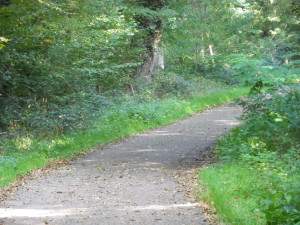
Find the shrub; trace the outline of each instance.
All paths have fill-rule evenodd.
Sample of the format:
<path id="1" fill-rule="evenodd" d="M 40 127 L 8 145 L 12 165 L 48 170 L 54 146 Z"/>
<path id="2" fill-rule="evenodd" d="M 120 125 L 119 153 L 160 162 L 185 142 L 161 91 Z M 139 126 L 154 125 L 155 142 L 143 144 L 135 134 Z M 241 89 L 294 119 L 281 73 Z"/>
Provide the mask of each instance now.
<path id="1" fill-rule="evenodd" d="M 249 192 L 254 192 L 258 196 L 262 211 L 265 213 L 268 224 L 296 224 L 300 222 L 300 160 L 300 120 L 299 116 L 300 108 L 300 95 L 299 86 L 295 85 L 288 87 L 288 86 L 262 94 L 253 96 L 241 102 L 241 104 L 247 113 L 241 119 L 245 122 L 242 126 L 237 128 L 228 136 L 223 140 L 221 140 L 216 150 L 224 160 L 239 162 L 242 165 L 260 172 L 264 181 L 264 186 L 257 186 Z"/>

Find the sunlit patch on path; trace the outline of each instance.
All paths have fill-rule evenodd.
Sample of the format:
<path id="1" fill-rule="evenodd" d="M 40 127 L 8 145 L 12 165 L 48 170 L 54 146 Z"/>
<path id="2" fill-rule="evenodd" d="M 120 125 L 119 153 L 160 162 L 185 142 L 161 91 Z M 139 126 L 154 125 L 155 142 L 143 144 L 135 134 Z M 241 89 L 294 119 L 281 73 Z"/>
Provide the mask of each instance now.
<path id="1" fill-rule="evenodd" d="M 82 212 L 82 209 L 60 209 L 56 210 L 52 209 L 47 210 L 45 209 L 25 209 L 11 208 L 8 208 L 4 209 L 0 209 L 0 218 L 9 218 L 28 217 L 36 218 L 49 217 L 61 217 L 74 214 L 79 214 L 77 213 Z"/>
<path id="2" fill-rule="evenodd" d="M 180 204 L 162 205 L 157 205 L 141 206 L 131 207 L 127 207 L 124 209 L 119 209 L 122 210 L 129 210 L 133 211 L 140 210 L 169 210 L 179 208 L 185 208 L 196 207 L 199 205 L 196 203 L 186 203 L 184 204 Z"/>

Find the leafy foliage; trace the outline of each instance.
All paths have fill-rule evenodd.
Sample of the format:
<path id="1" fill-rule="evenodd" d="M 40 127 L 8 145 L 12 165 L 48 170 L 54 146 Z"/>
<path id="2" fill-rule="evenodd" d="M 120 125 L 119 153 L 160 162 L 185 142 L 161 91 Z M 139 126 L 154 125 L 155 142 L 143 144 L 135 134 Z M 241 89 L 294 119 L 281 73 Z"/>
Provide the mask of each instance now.
<path id="1" fill-rule="evenodd" d="M 300 189 L 299 182 L 300 174 L 299 153 L 300 144 L 299 140 L 300 134 L 300 122 L 299 117 L 300 107 L 300 96 L 299 87 L 290 87 L 286 86 L 280 89 L 256 96 L 251 97 L 241 103 L 247 112 L 242 118 L 244 122 L 243 126 L 236 129 L 228 136 L 219 143 L 217 150 L 223 159 L 238 162 L 244 166 L 260 171 L 264 180 L 264 185 L 254 187 L 252 191 L 260 198 L 261 210 L 265 213 L 268 224 L 298 224 L 300 216 Z"/>
<path id="2" fill-rule="evenodd" d="M 276 85 L 287 80 L 299 80 L 299 67 L 297 61 L 299 57 L 299 42 L 298 35 L 296 31 L 299 18 L 296 10 L 299 4 L 292 0 L 286 1 L 249 1 L 221 0 L 223 1 L 193 1 L 183 6 L 178 12 L 177 17 L 173 18 L 173 25 L 167 28 L 166 38 L 166 60 L 173 65 L 174 69 L 180 73 L 191 73 L 211 79 L 224 80 L 230 84 L 235 83 L 244 83 L 252 85 L 261 80 L 268 84 Z M 295 69 L 290 72 L 290 68 Z"/>
<path id="3" fill-rule="evenodd" d="M 63 1 L 22 1 L 16 0 L 8 7 L 0 8 L 1 47 L 0 54 L 1 67 L 0 72 L 0 101 L 2 118 L 1 123 L 3 127 L 11 127 L 10 123 L 25 127 L 29 124 L 35 129 L 37 124 L 46 129 L 62 124 L 63 128 L 71 127 L 74 122 L 82 119 L 82 114 L 91 113 L 96 109 L 105 106 L 101 100 L 101 93 L 106 90 L 128 85 L 131 81 L 135 69 L 141 62 L 138 55 L 143 51 L 144 45 L 132 46 L 133 36 L 138 33 L 137 24 L 133 19 L 120 12 L 126 7 L 119 1 L 91 1 L 87 2 L 67 0 Z M 36 117 L 35 112 L 41 116 Z M 43 120 L 43 124 L 38 124 Z"/>

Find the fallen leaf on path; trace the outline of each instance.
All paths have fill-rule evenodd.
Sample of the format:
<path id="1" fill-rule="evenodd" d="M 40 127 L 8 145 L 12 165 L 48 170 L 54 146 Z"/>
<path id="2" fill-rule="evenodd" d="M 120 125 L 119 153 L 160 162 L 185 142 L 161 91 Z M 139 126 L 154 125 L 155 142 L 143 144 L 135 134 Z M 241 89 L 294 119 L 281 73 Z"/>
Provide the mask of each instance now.
<path id="1" fill-rule="evenodd" d="M 102 164 L 98 164 L 97 166 L 96 164 L 96 168 L 102 168 Z"/>

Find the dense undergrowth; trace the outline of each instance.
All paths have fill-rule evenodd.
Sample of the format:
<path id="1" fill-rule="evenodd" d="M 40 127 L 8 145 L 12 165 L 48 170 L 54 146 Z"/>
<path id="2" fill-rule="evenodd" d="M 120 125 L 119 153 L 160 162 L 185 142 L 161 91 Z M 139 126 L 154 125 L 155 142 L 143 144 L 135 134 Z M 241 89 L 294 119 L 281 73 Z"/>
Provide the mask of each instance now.
<path id="1" fill-rule="evenodd" d="M 206 198 L 213 202 L 222 219 L 231 224 L 300 224 L 300 218 L 300 117 L 300 86 L 296 84 L 294 85 L 288 85 L 257 95 L 250 95 L 247 99 L 240 102 L 244 109 L 247 113 L 242 117 L 243 125 L 235 129 L 225 139 L 221 140 L 215 150 L 223 161 L 218 165 L 201 172 L 201 180 L 208 189 Z"/>

